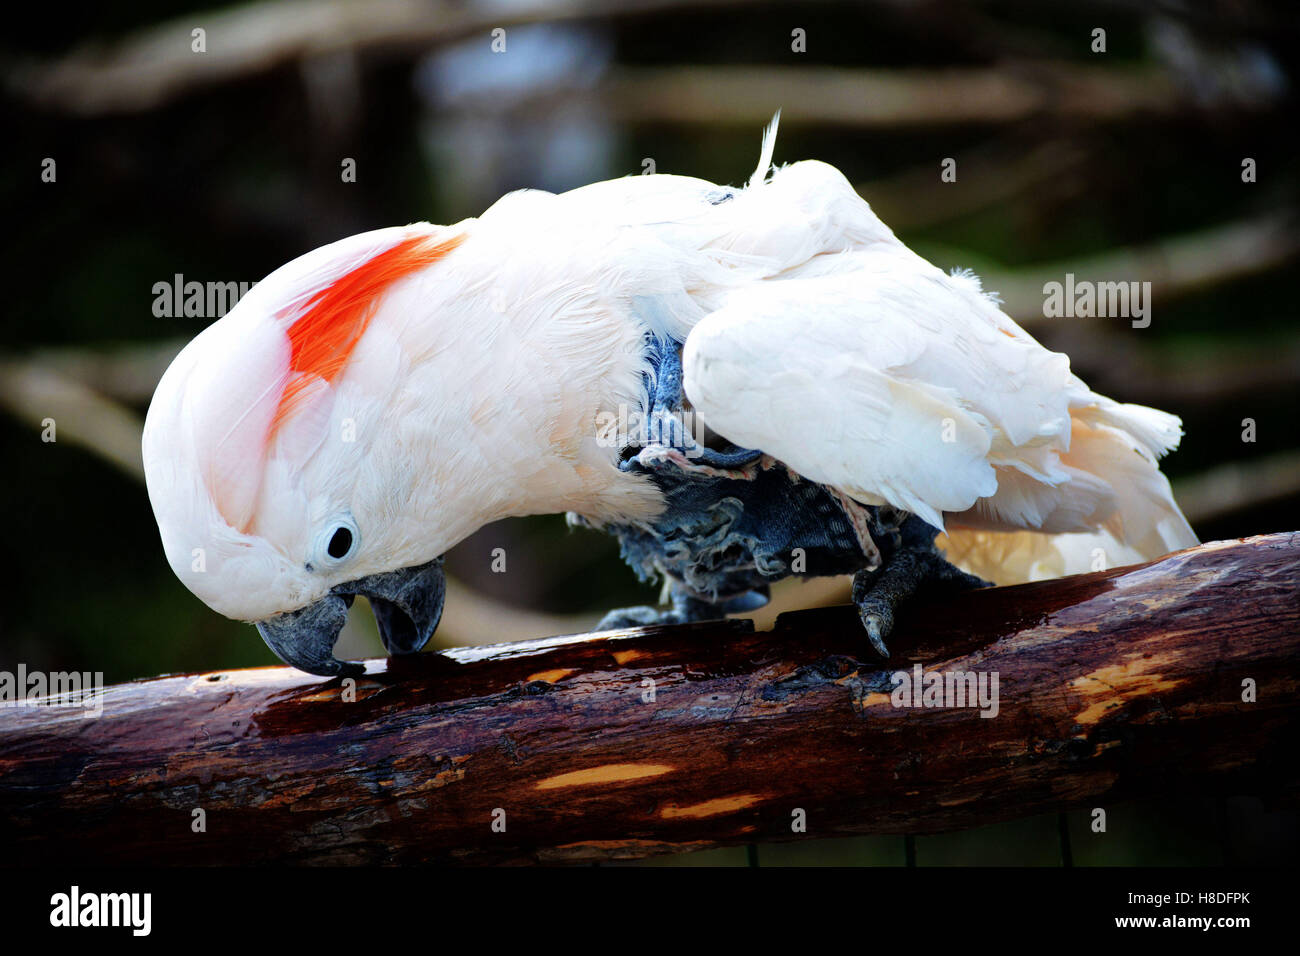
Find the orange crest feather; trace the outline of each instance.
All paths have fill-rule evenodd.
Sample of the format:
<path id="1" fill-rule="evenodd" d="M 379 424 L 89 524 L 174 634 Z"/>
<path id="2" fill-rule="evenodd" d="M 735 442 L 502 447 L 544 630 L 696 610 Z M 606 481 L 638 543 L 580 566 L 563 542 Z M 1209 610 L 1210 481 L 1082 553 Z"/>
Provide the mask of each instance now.
<path id="1" fill-rule="evenodd" d="M 342 371 L 375 312 L 380 298 L 393 283 L 444 257 L 465 239 L 464 233 L 440 241 L 429 235 L 413 236 L 376 255 L 323 288 L 311 297 L 287 330 L 290 346 L 289 378 L 272 421 L 267 441 L 271 440 L 279 427 L 291 417 L 304 389 L 317 378 L 332 384 Z"/>

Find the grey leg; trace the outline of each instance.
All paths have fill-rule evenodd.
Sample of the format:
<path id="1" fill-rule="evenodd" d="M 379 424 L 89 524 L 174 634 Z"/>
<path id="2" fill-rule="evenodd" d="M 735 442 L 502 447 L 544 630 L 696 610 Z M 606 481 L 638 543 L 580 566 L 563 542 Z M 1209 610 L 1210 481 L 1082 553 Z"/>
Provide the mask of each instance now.
<path id="1" fill-rule="evenodd" d="M 852 598 L 872 646 L 884 659 L 890 656 L 884 640 L 893 629 L 897 608 L 921 590 L 933 588 L 960 591 L 992 586 L 989 582 L 961 570 L 946 560 L 933 545 L 904 548 L 895 553 L 886 565 L 873 571 L 859 571 L 853 579 Z"/>
<path id="2" fill-rule="evenodd" d="M 656 422 L 659 429 L 657 443 L 681 450 L 693 464 L 722 469 L 740 468 L 762 456 L 761 450 L 737 448 L 727 452 L 716 451 L 698 443 L 695 438 L 683 429 L 677 416 L 682 407 L 683 395 L 682 383 L 683 375 L 680 354 L 674 347 L 666 347 L 657 368 L 657 385 L 648 414 L 650 420 Z M 635 458 L 620 465 L 623 470 L 629 470 L 634 466 Z"/>
<path id="3" fill-rule="evenodd" d="M 631 627 L 678 624 L 723 619 L 729 614 L 746 612 L 764 606 L 770 597 L 770 590 L 765 586 L 714 604 L 695 597 L 678 584 L 674 583 L 670 587 L 671 607 L 637 606 L 615 610 L 607 613 L 595 627 L 595 631 L 619 629 Z"/>

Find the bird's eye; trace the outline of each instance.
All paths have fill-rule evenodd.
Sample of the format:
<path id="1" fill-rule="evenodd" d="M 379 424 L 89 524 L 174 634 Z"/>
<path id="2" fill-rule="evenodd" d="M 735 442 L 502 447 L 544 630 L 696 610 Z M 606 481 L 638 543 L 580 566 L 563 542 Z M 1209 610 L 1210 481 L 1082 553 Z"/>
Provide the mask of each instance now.
<path id="1" fill-rule="evenodd" d="M 327 553 L 334 559 L 339 560 L 347 556 L 353 545 L 353 535 L 347 527 L 339 527 L 333 533 L 327 547 Z"/>
<path id="2" fill-rule="evenodd" d="M 316 538 L 311 557 L 307 562 L 309 569 L 313 566 L 329 569 L 353 558 L 360 547 L 361 536 L 350 514 L 339 514 L 321 528 Z"/>

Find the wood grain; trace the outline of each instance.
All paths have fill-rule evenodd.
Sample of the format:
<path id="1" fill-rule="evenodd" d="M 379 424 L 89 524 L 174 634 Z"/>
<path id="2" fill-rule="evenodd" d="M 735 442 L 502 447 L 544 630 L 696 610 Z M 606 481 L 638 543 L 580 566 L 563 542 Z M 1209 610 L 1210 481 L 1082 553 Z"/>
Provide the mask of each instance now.
<path id="1" fill-rule="evenodd" d="M 564 637 L 374 661 L 353 689 L 280 667 L 150 679 L 107 688 L 99 719 L 75 708 L 29 707 L 0 709 L 0 840 L 7 863 L 514 863 L 610 860 L 752 842 L 871 833 L 930 833 L 1171 791 L 1294 795 L 1298 772 L 1297 665 L 1300 647 L 1300 532 L 1203 545 L 1144 566 L 918 602 L 901 617 L 888 663 L 874 660 L 850 606 L 790 613 L 765 633 L 731 622 Z M 891 703 L 892 674 L 920 664 L 928 671 L 998 674 L 1000 704 L 995 718 L 969 708 L 902 708 Z M 192 832 L 194 809 L 206 814 L 206 832 Z M 1256 702 L 1242 701 L 1246 680 L 1256 684 Z M 807 832 L 791 832 L 800 810 Z"/>

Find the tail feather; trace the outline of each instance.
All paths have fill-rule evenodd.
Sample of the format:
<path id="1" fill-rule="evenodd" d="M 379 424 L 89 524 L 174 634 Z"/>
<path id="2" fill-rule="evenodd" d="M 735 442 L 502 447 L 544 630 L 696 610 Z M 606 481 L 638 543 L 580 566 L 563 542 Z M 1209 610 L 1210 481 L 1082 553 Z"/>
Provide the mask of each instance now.
<path id="1" fill-rule="evenodd" d="M 1072 417 L 1088 424 L 1109 426 L 1125 433 L 1135 441 L 1143 452 L 1153 458 L 1158 458 L 1177 447 L 1183 434 L 1180 419 L 1176 416 L 1144 405 L 1120 403 L 1093 394 L 1089 397 L 1099 400 L 1094 404 L 1072 410 Z"/>
<path id="2" fill-rule="evenodd" d="M 1099 480 L 1109 489 L 1108 502 L 1114 504 L 1098 528 L 1051 535 L 1025 527 L 962 526 L 959 515 L 948 522 L 948 532 L 938 542 L 950 560 L 965 570 L 1003 585 L 1110 568 L 1149 560 L 1197 544 L 1197 538 L 1174 499 L 1168 480 L 1158 469 L 1154 457 L 1176 443 L 1181 428 L 1176 417 L 1144 407 L 1111 403 L 1111 407 L 1095 406 L 1074 414 L 1070 449 L 1060 457 L 1067 470 L 1090 479 L 1079 486 L 1092 505 Z M 1072 494 L 1069 483 L 1056 489 L 1067 498 Z M 983 508 L 977 514 L 986 517 L 991 509 Z"/>

